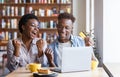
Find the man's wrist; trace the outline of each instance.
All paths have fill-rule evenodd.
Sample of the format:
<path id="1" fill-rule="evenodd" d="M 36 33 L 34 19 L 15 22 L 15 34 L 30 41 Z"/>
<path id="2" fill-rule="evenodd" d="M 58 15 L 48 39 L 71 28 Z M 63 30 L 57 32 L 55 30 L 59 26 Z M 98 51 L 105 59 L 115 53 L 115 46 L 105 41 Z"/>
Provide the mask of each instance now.
<path id="1" fill-rule="evenodd" d="M 49 61 L 49 66 L 51 67 L 55 67 L 55 63 L 53 61 Z"/>
<path id="2" fill-rule="evenodd" d="M 43 50 L 39 50 L 38 53 L 38 57 L 41 57 L 43 54 Z"/>

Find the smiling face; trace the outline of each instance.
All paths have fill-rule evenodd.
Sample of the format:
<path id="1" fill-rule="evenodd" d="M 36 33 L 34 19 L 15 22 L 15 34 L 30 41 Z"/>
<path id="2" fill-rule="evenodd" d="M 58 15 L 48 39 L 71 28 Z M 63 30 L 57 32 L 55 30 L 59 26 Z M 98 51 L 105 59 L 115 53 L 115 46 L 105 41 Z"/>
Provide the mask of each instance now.
<path id="1" fill-rule="evenodd" d="M 65 43 L 63 42 L 68 42 L 70 38 L 70 36 L 72 32 L 73 27 L 73 23 L 72 23 L 71 19 L 62 19 L 58 21 L 57 30 L 58 30 L 59 38 L 59 42 Z"/>
<path id="2" fill-rule="evenodd" d="M 23 32 L 22 34 L 26 37 L 30 39 L 36 38 L 38 34 L 39 28 L 38 30 L 39 22 L 35 19 L 29 19 L 26 24 L 22 26 Z"/>

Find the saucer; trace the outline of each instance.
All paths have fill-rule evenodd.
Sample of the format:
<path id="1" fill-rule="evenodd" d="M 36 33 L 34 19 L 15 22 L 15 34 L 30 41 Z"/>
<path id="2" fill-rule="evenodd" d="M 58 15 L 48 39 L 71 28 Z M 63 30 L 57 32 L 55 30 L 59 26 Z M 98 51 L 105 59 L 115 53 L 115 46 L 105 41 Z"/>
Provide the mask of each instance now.
<path id="1" fill-rule="evenodd" d="M 54 72 L 53 72 L 49 74 L 43 74 L 37 73 L 33 73 L 33 77 L 57 77 L 58 75 L 58 73 Z"/>

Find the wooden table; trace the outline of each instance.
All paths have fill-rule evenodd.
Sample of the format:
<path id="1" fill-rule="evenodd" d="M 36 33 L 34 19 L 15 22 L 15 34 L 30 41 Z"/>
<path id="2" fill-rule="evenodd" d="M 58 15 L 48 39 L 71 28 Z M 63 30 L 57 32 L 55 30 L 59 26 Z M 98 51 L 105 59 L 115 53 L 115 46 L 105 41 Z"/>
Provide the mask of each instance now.
<path id="1" fill-rule="evenodd" d="M 109 72 L 110 72 L 112 76 L 110 77 L 120 77 L 120 63 L 104 63 L 104 64 L 107 68 Z"/>
<path id="2" fill-rule="evenodd" d="M 82 72 L 78 72 L 66 73 L 59 73 L 57 77 L 108 77 L 107 73 L 106 73 L 102 67 L 100 68 L 95 69 L 97 70 L 86 71 Z M 33 74 L 28 70 L 27 70 L 23 67 L 21 68 L 19 68 L 6 76 L 7 77 L 33 77 Z"/>

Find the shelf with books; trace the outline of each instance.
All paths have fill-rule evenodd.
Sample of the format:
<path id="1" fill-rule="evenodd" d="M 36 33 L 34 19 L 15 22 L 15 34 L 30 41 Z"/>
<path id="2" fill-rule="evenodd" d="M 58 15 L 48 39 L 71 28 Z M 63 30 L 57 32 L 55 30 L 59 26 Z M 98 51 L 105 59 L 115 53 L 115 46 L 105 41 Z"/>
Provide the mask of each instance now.
<path id="1" fill-rule="evenodd" d="M 15 3 L 17 4 L 13 3 L 0 3 L 0 5 L 5 6 L 38 6 L 36 5 L 41 6 L 47 6 L 45 5 L 50 6 L 58 6 L 63 5 L 61 6 L 71 5 L 71 3 L 58 3 L 60 4 L 56 3 Z"/>
<path id="2" fill-rule="evenodd" d="M 20 19 L 22 15 L 29 13 L 35 14 L 39 19 L 40 21 L 40 27 L 39 25 L 40 34 L 42 34 L 42 35 L 46 34 L 46 39 L 49 43 L 55 39 L 57 35 L 57 31 L 56 27 L 57 21 L 57 17 L 59 14 L 60 13 L 65 12 L 72 13 L 72 0 L 0 0 L 0 7 L 1 5 L 0 10 L 0 32 L 4 37 L 0 42 L 4 42 L 7 43 L 9 39 L 13 39 L 17 38 L 18 35 L 19 37 L 18 29 L 18 25 L 19 19 Z M 3 44 L 1 43 L 0 45 L 7 45 L 3 43 Z"/>
<path id="3" fill-rule="evenodd" d="M 42 17 L 40 16 L 36 16 L 38 17 L 40 21 L 43 20 L 57 20 L 57 16 L 46 16 Z M 20 16 L 0 16 L 0 19 L 20 19 L 22 17 Z"/>
<path id="4" fill-rule="evenodd" d="M 13 4 L 11 3 L 16 4 L 23 4 L 28 3 L 35 4 L 39 3 L 44 4 L 56 4 L 54 3 L 59 4 L 61 3 L 66 4 L 71 3 L 71 0 L 0 0 L 0 2 L 1 4 L 5 3 L 9 3 Z"/>
<path id="5" fill-rule="evenodd" d="M 0 7 L 1 10 L 2 8 L 1 12 L 1 16 L 19 16 L 23 15 L 27 13 L 35 13 L 35 15 L 40 16 L 54 16 L 55 13 L 55 15 L 61 12 L 65 12 L 65 11 L 70 13 L 71 11 L 71 5 L 73 4 L 69 3 L 58 3 L 60 4 L 56 3 L 0 3 L 0 5 L 3 7 Z M 63 8 L 61 8 L 62 6 Z M 62 9 L 64 8 L 64 10 Z M 36 7 L 37 6 L 39 7 Z"/>

